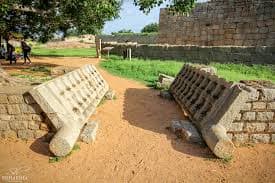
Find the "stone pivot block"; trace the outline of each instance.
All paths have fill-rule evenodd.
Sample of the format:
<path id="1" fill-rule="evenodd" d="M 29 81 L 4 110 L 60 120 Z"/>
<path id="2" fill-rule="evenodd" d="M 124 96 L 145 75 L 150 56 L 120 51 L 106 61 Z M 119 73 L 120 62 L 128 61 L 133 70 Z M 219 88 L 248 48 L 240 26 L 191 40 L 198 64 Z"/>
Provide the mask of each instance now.
<path id="1" fill-rule="evenodd" d="M 30 92 L 31 95 L 48 117 L 52 124 L 56 129 L 57 132 L 50 143 L 50 150 L 57 156 L 64 156 L 70 153 L 82 130 L 91 115 L 95 112 L 96 108 L 109 89 L 107 82 L 101 76 L 94 66 L 90 65 L 85 65 L 83 67 L 68 73 L 55 79 L 33 88 Z"/>
<path id="2" fill-rule="evenodd" d="M 194 125 L 189 121 L 183 120 L 177 121 L 179 120 L 173 120 L 171 124 L 171 128 L 172 132 L 173 132 L 177 135 L 181 136 L 185 140 L 188 142 L 195 143 L 202 143 L 203 141 L 199 133 Z"/>
<path id="3" fill-rule="evenodd" d="M 234 148 L 233 144 L 226 134 L 235 118 L 238 116 L 242 108 L 247 100 L 252 89 L 244 85 L 228 82 L 221 78 L 218 78 L 217 76 L 186 64 L 179 73 L 169 89 L 170 92 L 183 110 L 187 112 L 190 118 L 199 130 L 207 144 L 217 157 L 222 158 L 229 158 L 232 154 Z"/>
<path id="4" fill-rule="evenodd" d="M 94 141 L 95 141 L 98 128 L 99 125 L 98 122 L 91 121 L 87 123 L 82 132 L 80 136 L 80 140 L 88 144 Z"/>

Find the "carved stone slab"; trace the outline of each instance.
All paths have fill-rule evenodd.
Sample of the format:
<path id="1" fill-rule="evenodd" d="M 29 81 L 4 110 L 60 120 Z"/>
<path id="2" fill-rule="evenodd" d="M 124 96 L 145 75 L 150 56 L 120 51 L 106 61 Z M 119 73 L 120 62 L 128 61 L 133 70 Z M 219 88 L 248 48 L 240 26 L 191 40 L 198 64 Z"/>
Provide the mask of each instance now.
<path id="1" fill-rule="evenodd" d="M 30 93 L 46 114 L 58 132 L 50 143 L 50 150 L 57 156 L 65 156 L 70 152 L 79 136 L 80 133 L 83 127 L 88 121 L 89 117 L 95 112 L 97 106 L 109 89 L 107 82 L 101 76 L 94 66 L 90 65 L 86 65 L 81 68 L 68 73 L 62 76 L 31 89 Z"/>
<path id="2" fill-rule="evenodd" d="M 169 89 L 174 98 L 184 111 L 188 113 L 190 117 L 202 134 L 204 139 L 210 148 L 218 157 L 225 158 L 231 156 L 234 146 L 230 139 L 227 137 L 226 132 L 240 111 L 242 106 L 244 105 L 248 98 L 249 88 L 242 85 L 231 83 L 233 82 L 228 82 L 223 79 L 189 65 L 185 65 L 179 73 Z"/>

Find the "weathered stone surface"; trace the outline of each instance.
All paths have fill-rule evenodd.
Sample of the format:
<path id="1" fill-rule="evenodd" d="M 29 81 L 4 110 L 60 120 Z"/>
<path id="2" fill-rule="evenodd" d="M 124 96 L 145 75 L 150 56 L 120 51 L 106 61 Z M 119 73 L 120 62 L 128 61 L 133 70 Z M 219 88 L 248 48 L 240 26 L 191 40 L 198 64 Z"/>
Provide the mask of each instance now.
<path id="1" fill-rule="evenodd" d="M 250 111 L 252 107 L 252 104 L 250 103 L 245 103 L 241 108 L 242 111 Z"/>
<path id="2" fill-rule="evenodd" d="M 243 114 L 243 118 L 241 119 L 248 121 L 252 121 L 256 120 L 256 112 L 246 112 Z"/>
<path id="3" fill-rule="evenodd" d="M 1 137 L 5 139 L 16 139 L 17 137 L 17 133 L 15 131 L 9 130 L 5 130 L 7 131 L 2 131 L 1 133 Z"/>
<path id="4" fill-rule="evenodd" d="M 32 120 L 42 122 L 44 120 L 46 120 L 41 116 L 43 115 L 33 114 L 32 115 L 31 114 Z"/>
<path id="5" fill-rule="evenodd" d="M 199 133 L 195 127 L 190 121 L 182 120 L 173 120 L 171 123 L 171 128 L 172 132 L 174 132 L 178 137 L 182 138 L 188 142 L 195 143 L 203 143 L 203 141 Z"/>
<path id="6" fill-rule="evenodd" d="M 267 127 L 267 124 L 265 123 L 247 123 L 246 130 L 250 132 L 264 132 Z"/>
<path id="7" fill-rule="evenodd" d="M 158 83 L 159 83 L 158 86 L 160 88 L 168 89 L 173 82 L 175 78 L 167 75 L 165 74 L 159 74 Z"/>
<path id="8" fill-rule="evenodd" d="M 11 115 L 4 114 L 0 114 L 0 122 L 1 120 L 5 121 L 9 121 L 13 118 L 12 117 Z"/>
<path id="9" fill-rule="evenodd" d="M 9 122 L 10 126 L 11 129 L 16 131 L 17 130 L 24 130 L 28 128 L 28 121 L 11 121 Z"/>
<path id="10" fill-rule="evenodd" d="M 275 110 L 275 102 L 271 102 L 267 104 L 267 109 Z"/>
<path id="11" fill-rule="evenodd" d="M 15 104 L 11 104 L 13 105 L 9 105 L 7 106 L 8 114 L 14 115 L 15 114 L 20 114 L 21 113 L 19 105 Z"/>
<path id="12" fill-rule="evenodd" d="M 7 104 L 8 102 L 8 100 L 7 95 L 0 94 L 0 104 Z"/>
<path id="13" fill-rule="evenodd" d="M 275 24 L 272 11 L 267 11 L 270 7 L 274 7 L 274 1 L 251 0 L 247 1 L 235 0 L 228 1 L 224 0 L 215 0 L 197 4 L 196 7 L 187 15 L 172 15 L 165 9 L 161 9 L 159 26 L 158 43 L 164 44 L 191 45 L 209 46 L 210 45 L 218 46 L 225 45 L 248 46 L 265 46 L 274 45 L 274 32 L 271 28 Z M 265 17 L 264 21 L 258 17 Z M 242 53 L 239 53 L 238 57 L 241 57 Z"/>
<path id="14" fill-rule="evenodd" d="M 31 95 L 47 116 L 53 126 L 58 131 L 50 143 L 50 150 L 57 156 L 65 156 L 71 151 L 83 127 L 87 122 L 89 118 L 95 111 L 96 107 L 109 89 L 108 85 L 98 72 L 94 66 L 90 65 L 86 65 L 81 68 L 66 74 L 48 82 L 33 88 L 30 92 Z"/>
<path id="15" fill-rule="evenodd" d="M 242 114 L 240 113 L 236 115 L 234 119 L 236 121 L 240 121 L 242 118 Z"/>
<path id="16" fill-rule="evenodd" d="M 228 138 L 231 140 L 233 140 L 233 133 L 227 133 Z"/>
<path id="17" fill-rule="evenodd" d="M 197 65 L 199 66 L 195 66 L 202 71 L 209 73 L 212 75 L 216 75 L 217 73 L 217 69 L 215 67 L 203 65 Z"/>
<path id="18" fill-rule="evenodd" d="M 272 134 L 272 137 L 271 142 L 274 143 L 275 143 L 275 134 Z"/>
<path id="19" fill-rule="evenodd" d="M 253 106 L 252 109 L 266 109 L 266 103 L 264 102 L 253 102 Z"/>
<path id="20" fill-rule="evenodd" d="M 88 122 L 86 125 L 85 125 L 83 130 L 80 135 L 80 140 L 84 142 L 89 144 L 90 143 L 95 141 L 98 128 L 99 124 L 100 123 L 93 121 Z"/>
<path id="21" fill-rule="evenodd" d="M 274 133 L 275 133 L 275 123 L 269 123 L 269 130 L 267 131 Z"/>
<path id="22" fill-rule="evenodd" d="M 44 138 L 47 134 L 49 132 L 42 130 L 36 130 L 34 133 L 34 138 L 38 139 L 36 138 L 42 138 L 43 137 Z"/>
<path id="23" fill-rule="evenodd" d="M 40 107 L 38 106 L 40 105 L 34 104 L 29 105 L 23 104 L 21 105 L 20 106 L 22 113 L 27 114 L 40 114 L 42 111 Z"/>
<path id="24" fill-rule="evenodd" d="M 248 134 L 242 133 L 240 134 L 235 134 L 233 138 L 233 141 L 240 143 L 245 143 L 249 141 L 249 137 Z"/>
<path id="25" fill-rule="evenodd" d="M 173 96 L 171 95 L 169 91 L 165 90 L 161 90 L 159 96 L 164 99 L 173 100 Z"/>
<path id="26" fill-rule="evenodd" d="M 253 134 L 249 137 L 251 138 L 252 142 L 257 143 L 269 143 L 270 141 L 270 135 L 268 134 Z"/>
<path id="27" fill-rule="evenodd" d="M 5 105 L 1 105 L 0 103 L 0 114 L 7 114 L 7 110 Z"/>
<path id="28" fill-rule="evenodd" d="M 9 130 L 9 125 L 8 121 L 0 121 L 0 131 L 5 131 Z"/>
<path id="29" fill-rule="evenodd" d="M 23 96 L 21 95 L 22 96 L 18 95 L 10 95 L 9 97 L 8 95 L 8 100 L 10 104 L 20 104 L 24 102 Z"/>
<path id="30" fill-rule="evenodd" d="M 244 123 L 232 123 L 229 129 L 227 130 L 230 131 L 234 132 L 243 131 Z"/>
<path id="31" fill-rule="evenodd" d="M 107 91 L 106 95 L 105 93 L 105 98 L 108 100 L 114 100 L 116 96 L 116 92 L 114 90 L 110 89 L 111 90 Z"/>
<path id="32" fill-rule="evenodd" d="M 40 124 L 38 122 L 34 121 L 29 121 L 28 126 L 29 129 L 34 130 L 38 130 L 40 126 Z"/>
<path id="33" fill-rule="evenodd" d="M 186 110 L 192 120 L 201 132 L 202 135 L 207 144 L 214 153 L 217 156 L 221 158 L 227 158 L 233 154 L 234 146 L 227 134 L 227 130 L 231 127 L 232 122 L 235 120 L 235 116 L 239 115 L 243 105 L 247 102 L 249 93 L 251 89 L 242 85 L 238 85 L 226 82 L 226 81 L 215 76 L 188 65 L 185 65 L 179 73 L 169 90 L 183 110 Z M 236 130 L 241 130 L 240 124 Z"/>
<path id="34" fill-rule="evenodd" d="M 25 130 L 18 130 L 18 137 L 25 140 L 30 140 L 34 138 L 34 132 L 31 130 L 27 130 L 29 129 Z"/>
<path id="35" fill-rule="evenodd" d="M 21 112 L 21 114 L 14 116 L 14 119 L 17 121 L 28 121 L 32 120 L 32 115 L 30 114 L 22 114 Z"/>
<path id="36" fill-rule="evenodd" d="M 272 121 L 274 116 L 274 113 L 272 112 L 258 112 L 257 115 L 257 120 L 262 121 Z"/>
<path id="37" fill-rule="evenodd" d="M 40 125 L 39 129 L 45 131 L 49 131 L 48 125 L 45 123 L 40 123 Z"/>
<path id="38" fill-rule="evenodd" d="M 263 88 L 262 91 L 263 96 L 262 100 L 265 101 L 275 101 L 275 89 Z"/>

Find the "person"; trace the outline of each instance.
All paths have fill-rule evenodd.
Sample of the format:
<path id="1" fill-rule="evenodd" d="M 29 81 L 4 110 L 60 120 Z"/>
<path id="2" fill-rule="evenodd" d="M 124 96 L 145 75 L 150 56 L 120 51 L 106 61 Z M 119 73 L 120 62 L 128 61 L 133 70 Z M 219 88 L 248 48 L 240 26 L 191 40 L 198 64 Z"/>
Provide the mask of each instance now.
<path id="1" fill-rule="evenodd" d="M 6 57 L 6 51 L 4 45 L 1 45 L 0 58 L 1 59 L 5 59 Z"/>
<path id="2" fill-rule="evenodd" d="M 16 65 L 16 59 L 14 51 L 15 53 L 15 47 L 9 43 L 7 43 L 7 51 L 8 55 L 7 60 L 11 61 L 10 62 L 11 65 L 13 61 L 14 61 Z"/>
<path id="3" fill-rule="evenodd" d="M 30 51 L 31 51 L 31 47 L 28 45 L 27 44 L 25 41 L 21 41 L 21 46 L 23 53 L 24 63 L 22 64 L 26 64 L 26 61 L 27 59 L 30 65 L 32 63 L 28 55 L 29 55 Z"/>

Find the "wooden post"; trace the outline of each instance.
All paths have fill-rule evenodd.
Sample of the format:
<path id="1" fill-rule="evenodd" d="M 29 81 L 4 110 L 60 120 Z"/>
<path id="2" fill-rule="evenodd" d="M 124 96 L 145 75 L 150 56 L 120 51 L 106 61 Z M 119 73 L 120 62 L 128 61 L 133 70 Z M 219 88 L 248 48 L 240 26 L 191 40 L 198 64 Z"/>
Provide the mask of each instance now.
<path id="1" fill-rule="evenodd" d="M 131 55 L 131 48 L 129 48 L 129 60 L 131 61 L 132 56 Z"/>
<path id="2" fill-rule="evenodd" d="M 101 46 L 102 42 L 102 41 L 100 38 L 97 42 L 96 40 L 96 48 L 97 54 L 97 58 L 101 58 L 101 51 L 102 45 Z"/>

